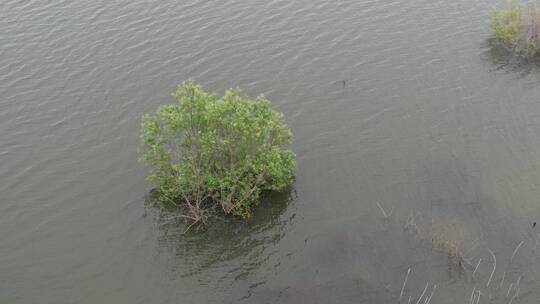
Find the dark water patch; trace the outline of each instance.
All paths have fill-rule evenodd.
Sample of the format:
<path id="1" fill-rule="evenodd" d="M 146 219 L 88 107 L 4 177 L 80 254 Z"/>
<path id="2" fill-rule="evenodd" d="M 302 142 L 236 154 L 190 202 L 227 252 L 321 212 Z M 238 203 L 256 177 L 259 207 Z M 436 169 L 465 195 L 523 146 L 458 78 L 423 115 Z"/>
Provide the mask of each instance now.
<path id="1" fill-rule="evenodd" d="M 226 276 L 231 278 L 240 279 L 257 270 L 258 266 L 267 260 L 267 255 L 272 253 L 272 246 L 279 242 L 288 226 L 293 224 L 294 213 L 286 217 L 282 216 L 284 212 L 294 200 L 295 190 L 291 188 L 282 192 L 265 193 L 259 205 L 255 207 L 251 218 L 245 220 L 222 215 L 219 210 L 215 210 L 208 223 L 192 226 L 190 221 L 164 219 L 174 215 L 174 211 L 159 212 L 155 209 L 157 202 L 149 194 L 147 202 L 149 212 L 154 214 L 159 233 L 160 251 L 168 251 L 173 253 L 176 258 L 175 272 L 181 277 L 189 277 L 224 267 L 229 263 L 236 264 Z M 247 262 L 238 264 L 241 260 Z"/>
<path id="2" fill-rule="evenodd" d="M 482 55 L 485 60 L 491 64 L 495 70 L 506 71 L 515 73 L 521 77 L 525 77 L 532 74 L 537 75 L 540 71 L 540 55 L 533 55 L 525 54 L 507 46 L 497 38 L 488 38 L 482 45 L 483 53 Z"/>

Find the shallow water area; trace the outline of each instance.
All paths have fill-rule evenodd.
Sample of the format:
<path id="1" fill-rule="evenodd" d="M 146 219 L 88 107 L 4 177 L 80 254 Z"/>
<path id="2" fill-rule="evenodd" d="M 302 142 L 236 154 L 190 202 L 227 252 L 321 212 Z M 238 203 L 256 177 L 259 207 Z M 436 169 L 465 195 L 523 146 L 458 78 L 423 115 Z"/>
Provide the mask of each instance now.
<path id="1" fill-rule="evenodd" d="M 526 65 L 492 42 L 488 21 L 493 5 L 504 5 L 504 1 L 381 0 L 377 1 L 258 1 L 238 0 L 216 1 L 68 1 L 4 0 L 0 6 L 0 303 L 397 303 L 408 268 L 412 269 L 400 301 L 416 303 L 427 282 L 426 297 L 434 290 L 430 303 L 466 303 L 478 288 L 482 293 L 479 302 L 512 303 L 537 303 L 540 266 L 538 238 L 540 214 L 540 70 L 537 64 Z M 169 101 L 178 83 L 191 78 L 220 96 L 226 88 L 239 86 L 252 97 L 263 94 L 282 112 L 295 137 L 292 147 L 297 156 L 296 182 L 290 192 L 264 199 L 251 222 L 224 220 L 209 229 L 184 233 L 184 224 L 162 224 L 147 203 L 151 186 L 145 179 L 147 171 L 137 160 L 140 116 Z M 456 245 L 467 260 L 457 264 L 448 245 Z M 494 264 L 490 249 L 497 258 L 497 266 L 491 277 Z"/>

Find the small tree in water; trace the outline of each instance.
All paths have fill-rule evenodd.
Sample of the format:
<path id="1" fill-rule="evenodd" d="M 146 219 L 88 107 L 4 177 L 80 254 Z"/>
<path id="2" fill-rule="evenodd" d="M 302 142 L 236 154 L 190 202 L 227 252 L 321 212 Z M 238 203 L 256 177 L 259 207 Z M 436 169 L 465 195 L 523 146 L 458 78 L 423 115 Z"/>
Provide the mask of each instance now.
<path id="1" fill-rule="evenodd" d="M 499 11 L 493 11 L 490 23 L 490 27 L 495 31 L 495 36 L 501 40 L 504 44 L 519 53 L 527 55 L 537 55 L 540 51 L 540 2 L 538 1 L 534 4 L 527 6 L 516 4 L 513 0 L 509 0 L 507 8 Z"/>
<path id="2" fill-rule="evenodd" d="M 193 82 L 185 82 L 176 91 L 176 103 L 160 106 L 154 116 L 143 114 L 141 126 L 141 140 L 145 149 L 141 160 L 150 167 L 149 180 L 157 186 L 158 198 L 162 203 L 180 207 L 182 211 L 179 216 L 198 222 L 207 222 L 209 207 L 218 206 L 227 214 L 231 214 L 245 218 L 249 217 L 253 206 L 257 203 L 262 192 L 268 190 L 282 190 L 292 182 L 295 164 L 295 154 L 284 147 L 292 141 L 292 134 L 283 121 L 283 115 L 271 109 L 269 100 L 261 97 L 252 100 L 241 93 L 239 89 L 229 90 L 219 99 L 204 91 L 201 86 Z"/>

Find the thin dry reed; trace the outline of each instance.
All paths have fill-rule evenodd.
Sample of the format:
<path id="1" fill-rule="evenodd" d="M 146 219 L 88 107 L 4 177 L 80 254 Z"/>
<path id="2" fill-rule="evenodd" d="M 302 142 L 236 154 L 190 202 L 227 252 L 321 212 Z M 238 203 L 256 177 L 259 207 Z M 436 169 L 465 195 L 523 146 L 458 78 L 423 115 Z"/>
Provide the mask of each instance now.
<path id="1" fill-rule="evenodd" d="M 426 285 L 417 302 L 415 303 L 418 304 L 419 304 L 425 293 L 426 292 L 429 285 L 429 281 L 427 284 L 426 282 Z"/>
<path id="2" fill-rule="evenodd" d="M 378 206 L 382 213 L 384 218 L 387 219 L 392 215 L 393 211 L 393 206 L 389 213 L 387 213 L 385 209 L 381 206 L 379 202 L 376 202 L 377 207 Z"/>
<path id="3" fill-rule="evenodd" d="M 474 269 L 473 274 L 472 272 L 472 277 L 474 278 L 476 271 L 477 271 L 480 264 L 482 260 L 481 257 L 478 261 L 478 262 L 475 268 Z"/>
<path id="4" fill-rule="evenodd" d="M 400 303 L 402 298 L 405 287 L 411 270 L 411 268 L 409 268 L 405 277 L 402 287 L 399 298 L 398 303 Z"/>
<path id="5" fill-rule="evenodd" d="M 488 248 L 489 253 L 492 255 L 494 263 L 493 269 L 489 278 L 487 282 L 486 287 L 489 287 L 489 285 L 493 276 L 493 275 L 495 272 L 497 264 L 496 262 L 496 258 L 493 252 L 494 251 L 492 251 Z"/>

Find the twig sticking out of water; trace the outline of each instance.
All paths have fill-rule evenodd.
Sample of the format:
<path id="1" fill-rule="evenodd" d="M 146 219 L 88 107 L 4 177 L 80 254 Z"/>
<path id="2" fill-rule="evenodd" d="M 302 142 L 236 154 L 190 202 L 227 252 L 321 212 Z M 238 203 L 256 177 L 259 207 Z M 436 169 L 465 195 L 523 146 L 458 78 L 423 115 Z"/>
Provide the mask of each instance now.
<path id="1" fill-rule="evenodd" d="M 436 292 L 437 287 L 436 283 L 433 287 L 432 291 L 429 297 L 427 297 L 424 303 L 425 304 L 429 304 L 431 300 L 432 296 L 433 297 L 435 290 Z"/>
<path id="2" fill-rule="evenodd" d="M 519 292 L 519 287 L 518 289 L 517 287 L 516 292 L 511 299 L 510 298 L 509 304 L 511 304 L 516 297 L 517 297 Z"/>
<path id="3" fill-rule="evenodd" d="M 515 284 L 515 285 L 512 283 L 509 288 L 506 297 L 508 297 L 510 292 L 512 288 L 513 285 L 515 290 L 515 291 L 514 295 L 512 297 L 509 302 L 509 304 L 511 304 L 514 300 L 516 298 L 519 296 L 519 292 L 520 290 L 519 286 L 521 278 L 521 276 L 519 276 Z"/>
<path id="4" fill-rule="evenodd" d="M 382 206 L 381 206 L 379 202 L 376 202 L 377 207 L 378 206 L 382 213 L 384 218 L 387 219 L 392 215 L 393 211 L 393 206 L 389 213 L 388 214 Z"/>
<path id="5" fill-rule="evenodd" d="M 405 225 L 404 224 L 404 229 L 408 229 L 410 225 L 416 227 L 416 217 L 420 214 L 414 214 L 412 211 L 408 218 Z"/>
<path id="6" fill-rule="evenodd" d="M 474 277 L 474 276 L 482 260 L 481 257 L 478 261 L 478 262 L 472 274 L 473 279 Z"/>
<path id="7" fill-rule="evenodd" d="M 511 256 L 510 261 L 503 274 L 499 288 L 500 287 L 501 289 L 504 283 L 506 273 L 508 269 L 511 265 L 514 258 L 521 246 L 523 245 L 524 241 L 521 241 L 516 247 Z"/>
<path id="8" fill-rule="evenodd" d="M 475 298 L 475 292 L 476 288 L 474 286 L 470 297 L 469 304 L 473 304 L 473 302 Z"/>
<path id="9" fill-rule="evenodd" d="M 517 252 L 520 248 L 523 245 L 524 241 L 521 241 L 515 249 L 511 257 L 510 262 L 511 263 Z"/>
<path id="10" fill-rule="evenodd" d="M 421 295 L 420 296 L 420 297 L 416 303 L 417 304 L 419 304 L 425 293 L 426 292 L 429 285 L 429 281 L 427 284 L 426 282 L 426 285 Z"/>
<path id="11" fill-rule="evenodd" d="M 409 273 L 410 275 L 411 268 L 408 269 L 408 270 L 405 278 L 403 284 L 400 294 L 398 301 L 398 303 L 400 303 L 403 295 L 404 289 L 406 285 L 408 279 Z"/>
<path id="12" fill-rule="evenodd" d="M 512 282 L 509 286 L 506 297 L 508 298 L 510 292 L 513 286 L 513 284 Z"/>
<path id="13" fill-rule="evenodd" d="M 497 263 L 496 262 L 496 258 L 493 252 L 488 248 L 488 250 L 492 256 L 494 261 L 494 264 L 493 269 L 489 278 L 487 282 L 486 287 L 489 287 L 489 285 L 493 276 L 493 275 L 495 272 Z"/>

